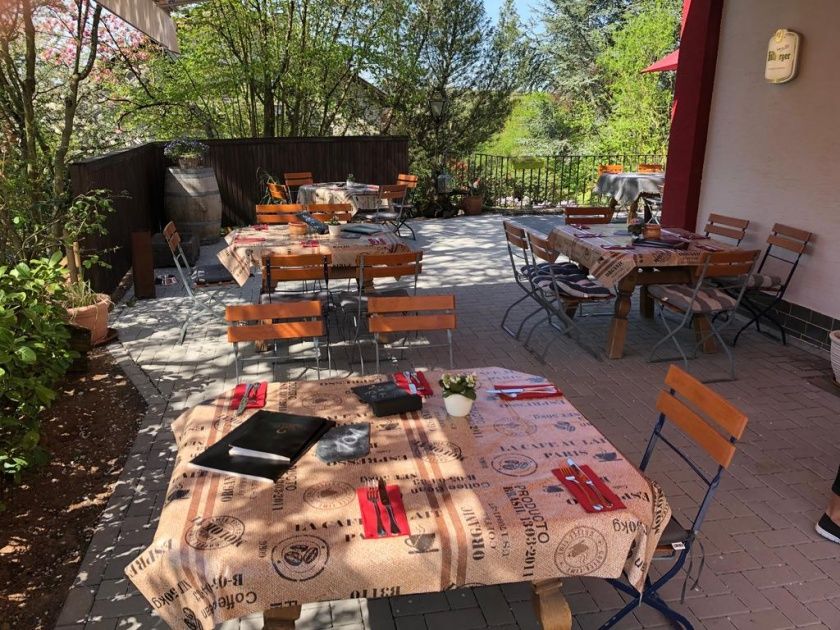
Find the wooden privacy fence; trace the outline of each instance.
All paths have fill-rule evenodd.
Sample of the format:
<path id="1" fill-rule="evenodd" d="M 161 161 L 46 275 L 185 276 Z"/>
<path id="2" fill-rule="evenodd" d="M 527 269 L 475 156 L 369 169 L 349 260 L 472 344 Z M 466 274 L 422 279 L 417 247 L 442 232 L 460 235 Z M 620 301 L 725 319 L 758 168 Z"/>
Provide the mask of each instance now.
<path id="1" fill-rule="evenodd" d="M 239 225 L 252 223 L 255 218 L 255 206 L 264 195 L 260 180 L 260 171 L 265 171 L 281 181 L 284 172 L 311 171 L 316 181 L 344 181 L 351 172 L 357 181 L 375 184 L 394 183 L 397 174 L 408 170 L 408 140 L 404 137 L 378 136 L 350 136 L 318 138 L 257 138 L 222 140 L 203 140 L 210 147 L 207 164 L 214 169 L 222 200 L 222 225 Z M 88 238 L 85 247 L 101 252 L 111 268 L 94 268 L 87 274 L 96 290 L 110 293 L 131 266 L 131 232 L 139 230 L 161 231 L 166 219 L 163 204 L 165 174 L 168 163 L 163 154 L 164 142 L 155 142 L 71 164 L 71 181 L 74 195 L 100 188 L 126 195 L 115 200 L 116 213 L 108 219 L 108 235 Z"/>

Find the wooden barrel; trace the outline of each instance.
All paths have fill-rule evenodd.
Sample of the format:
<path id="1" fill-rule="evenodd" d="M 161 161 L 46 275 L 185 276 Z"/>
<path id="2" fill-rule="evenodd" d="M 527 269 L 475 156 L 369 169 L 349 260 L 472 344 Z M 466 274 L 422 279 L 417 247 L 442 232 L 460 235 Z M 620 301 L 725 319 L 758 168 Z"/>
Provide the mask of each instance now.
<path id="1" fill-rule="evenodd" d="M 167 169 L 164 192 L 164 206 L 168 219 L 174 222 L 176 227 L 180 233 L 198 235 L 201 244 L 212 244 L 220 238 L 222 206 L 218 185 L 212 168 L 196 168 L 184 169 L 171 167 Z"/>

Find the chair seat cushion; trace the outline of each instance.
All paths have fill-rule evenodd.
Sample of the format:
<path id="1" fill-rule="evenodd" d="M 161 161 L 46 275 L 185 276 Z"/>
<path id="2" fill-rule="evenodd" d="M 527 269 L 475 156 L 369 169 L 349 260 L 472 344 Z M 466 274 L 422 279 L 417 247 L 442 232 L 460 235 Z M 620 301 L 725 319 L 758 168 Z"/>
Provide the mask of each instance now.
<path id="1" fill-rule="evenodd" d="M 705 286 L 700 289 L 692 303 L 691 298 L 695 286 L 674 284 L 672 285 L 652 285 L 647 288 L 650 296 L 683 312 L 690 311 L 694 313 L 714 313 L 732 310 L 736 304 L 736 298 L 728 294 L 723 290 L 709 286 Z"/>
<path id="2" fill-rule="evenodd" d="M 768 274 L 755 273 L 748 275 L 747 284 L 747 289 L 764 290 L 775 290 L 781 288 L 782 283 L 782 279 L 778 276 Z"/>
<path id="3" fill-rule="evenodd" d="M 360 298 L 363 312 L 367 307 L 367 299 L 370 297 L 406 297 L 410 295 L 406 289 L 390 289 L 392 290 L 370 291 L 361 296 L 357 293 L 353 292 L 340 292 L 338 295 L 338 302 L 340 307 L 344 310 L 358 310 Z"/>
<path id="4" fill-rule="evenodd" d="M 374 222 L 383 221 L 393 221 L 397 220 L 400 216 L 398 212 L 380 211 L 370 216 L 369 220 Z"/>
<path id="5" fill-rule="evenodd" d="M 551 271 L 556 275 L 577 275 L 581 274 L 581 269 L 574 263 L 568 261 L 563 263 L 541 263 L 537 265 L 524 265 L 520 270 L 524 276 L 529 277 L 536 272 L 538 274 L 550 275 Z"/>
<path id="6" fill-rule="evenodd" d="M 568 296 L 581 299 L 606 299 L 612 297 L 611 291 L 602 285 L 595 281 L 590 279 L 585 275 L 580 273 L 576 275 L 555 275 L 554 280 L 559 291 Z M 552 280 L 551 276 L 543 275 L 538 275 L 534 281 L 536 285 L 545 290 L 552 290 Z"/>
<path id="7" fill-rule="evenodd" d="M 222 264 L 216 264 L 196 268 L 194 272 L 194 276 L 196 284 L 203 285 L 227 283 L 235 281 L 230 272 Z"/>
<path id="8" fill-rule="evenodd" d="M 686 542 L 690 535 L 690 530 L 687 529 L 672 515 L 658 543 L 659 546 L 668 545 L 678 542 Z"/>

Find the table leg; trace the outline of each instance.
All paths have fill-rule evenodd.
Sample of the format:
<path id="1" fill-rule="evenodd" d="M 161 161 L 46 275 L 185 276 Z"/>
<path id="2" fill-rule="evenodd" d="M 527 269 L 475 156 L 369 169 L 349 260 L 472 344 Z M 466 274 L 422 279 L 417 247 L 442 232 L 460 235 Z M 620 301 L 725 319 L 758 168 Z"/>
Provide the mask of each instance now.
<path id="1" fill-rule="evenodd" d="M 627 224 L 630 225 L 632 220 L 637 218 L 638 214 L 638 200 L 633 202 L 628 205 Z"/>
<path id="2" fill-rule="evenodd" d="M 296 620 L 300 617 L 301 611 L 301 606 L 290 606 L 279 608 L 272 608 L 264 611 L 264 630 L 294 630 Z"/>
<path id="3" fill-rule="evenodd" d="M 652 319 L 654 316 L 654 303 L 652 297 L 649 295 L 647 286 L 641 286 L 640 291 L 640 303 L 639 301 L 640 314 L 643 318 Z"/>
<path id="4" fill-rule="evenodd" d="M 693 322 L 697 343 L 705 336 L 709 335 L 703 344 L 702 349 L 704 353 L 715 353 L 719 351 L 717 343 L 714 337 L 710 335 L 710 323 L 708 319 L 705 315 L 699 315 L 694 317 Z"/>
<path id="5" fill-rule="evenodd" d="M 562 581 L 558 579 L 549 579 L 532 582 L 533 594 L 532 601 L 538 618 L 544 630 L 570 630 L 572 626 L 572 619 L 570 607 L 561 591 Z"/>
<path id="6" fill-rule="evenodd" d="M 636 286 L 636 279 L 635 274 L 631 274 L 620 281 L 618 285 L 618 296 L 615 303 L 614 314 L 609 331 L 607 347 L 607 354 L 609 358 L 614 359 L 622 358 L 625 341 L 627 326 L 627 319 L 631 306 L 631 298 Z"/>

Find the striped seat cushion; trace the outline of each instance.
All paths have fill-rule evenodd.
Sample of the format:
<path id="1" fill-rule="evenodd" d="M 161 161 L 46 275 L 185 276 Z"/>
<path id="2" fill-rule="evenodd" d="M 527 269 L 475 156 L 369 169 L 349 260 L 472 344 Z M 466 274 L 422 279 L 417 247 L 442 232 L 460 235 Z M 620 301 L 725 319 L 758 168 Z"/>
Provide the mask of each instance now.
<path id="1" fill-rule="evenodd" d="M 652 285 L 648 287 L 648 294 L 654 298 L 672 306 L 683 312 L 688 311 L 705 314 L 731 310 L 736 306 L 736 299 L 720 289 L 712 287 L 701 287 L 692 303 L 691 299 L 694 287 L 689 285 L 672 284 L 674 285 Z"/>
<path id="2" fill-rule="evenodd" d="M 551 271 L 556 275 L 579 275 L 581 272 L 580 268 L 574 263 L 570 262 L 562 263 L 543 263 L 536 265 L 526 265 L 521 268 L 521 273 L 527 277 L 531 277 L 535 272 L 539 275 L 550 275 Z"/>
<path id="3" fill-rule="evenodd" d="M 602 285 L 590 279 L 584 274 L 555 276 L 554 281 L 559 291 L 567 296 L 582 299 L 604 299 L 612 297 L 611 291 Z M 550 276 L 540 275 L 535 279 L 535 284 L 545 291 L 552 291 L 552 279 Z"/>
<path id="4" fill-rule="evenodd" d="M 764 290 L 772 290 L 779 289 L 782 284 L 782 280 L 779 276 L 757 273 L 748 275 L 747 286 L 748 289 Z"/>

